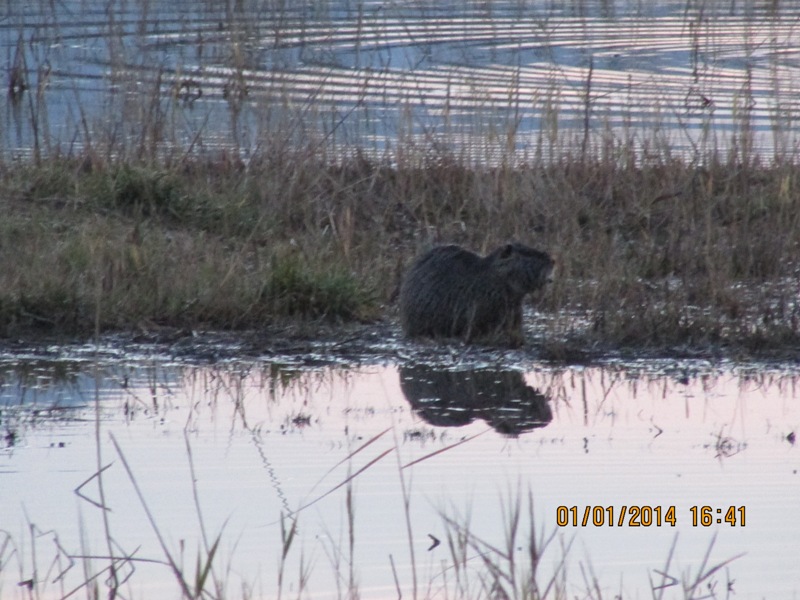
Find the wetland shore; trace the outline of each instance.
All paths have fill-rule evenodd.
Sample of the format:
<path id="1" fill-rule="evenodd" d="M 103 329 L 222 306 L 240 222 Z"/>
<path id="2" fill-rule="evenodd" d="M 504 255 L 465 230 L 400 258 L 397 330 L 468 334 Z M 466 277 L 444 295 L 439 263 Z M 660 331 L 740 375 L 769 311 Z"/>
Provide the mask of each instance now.
<path id="1" fill-rule="evenodd" d="M 735 157 L 701 166 L 666 158 L 642 164 L 640 159 L 569 157 L 560 161 L 483 168 L 451 156 L 423 157 L 392 165 L 358 156 L 332 161 L 310 153 L 263 157 L 246 165 L 223 155 L 204 161 L 110 162 L 92 155 L 0 164 L 0 204 L 5 215 L 0 228 L 0 337 L 6 346 L 51 340 L 78 341 L 109 334 L 169 345 L 181 340 L 237 339 L 247 353 L 320 342 L 370 353 L 400 342 L 393 296 L 405 269 L 417 254 L 438 243 L 456 243 L 483 253 L 508 240 L 518 240 L 553 254 L 557 262 L 556 278 L 547 291 L 526 308 L 526 354 L 569 363 L 614 354 L 781 358 L 796 356 L 800 343 L 798 272 L 800 265 L 800 167 L 790 161 L 765 166 Z"/>
<path id="2" fill-rule="evenodd" d="M 0 341 L 5 399 L 0 415 L 4 527 L 0 534 L 0 595 L 159 597 L 397 597 L 630 598 L 646 595 L 770 597 L 798 589 L 787 551 L 800 537 L 788 521 L 797 473 L 797 358 L 800 354 L 800 66 L 796 59 L 798 8 L 791 3 L 632 3 L 619 1 L 447 3 L 199 1 L 48 2 L 8 3 L 0 29 L 6 60 L 0 145 Z M 553 285 L 524 305 L 524 347 L 513 349 L 403 339 L 395 299 L 402 276 L 415 257 L 435 245 L 454 243 L 483 254 L 512 239 L 548 252 L 557 262 Z M 673 528 L 565 528 L 555 520 L 561 507 L 663 506 L 680 512 L 681 548 Z M 691 504 L 748 508 L 748 528 L 719 523 L 713 531 L 688 520 Z M 464 402 L 483 383 L 489 393 Z"/>
<path id="3" fill-rule="evenodd" d="M 792 6 L 752 7 L 713 3 L 668 8 L 587 2 L 566 6 L 511 3 L 438 7 L 331 4 L 292 8 L 254 2 L 193 4 L 189 20 L 170 3 L 130 3 L 117 7 L 39 2 L 10 11 L 0 33 L 8 57 L 5 129 L 0 130 L 0 340 L 6 345 L 120 336 L 172 344 L 177 340 L 236 338 L 255 352 L 317 341 L 386 351 L 400 342 L 394 298 L 403 274 L 415 256 L 437 244 L 456 243 L 483 254 L 512 239 L 545 251 L 558 263 L 552 287 L 525 308 L 526 354 L 570 363 L 612 354 L 790 358 L 800 353 L 800 164 L 795 120 L 797 89 Z M 426 28 L 432 16 L 447 27 Z"/>

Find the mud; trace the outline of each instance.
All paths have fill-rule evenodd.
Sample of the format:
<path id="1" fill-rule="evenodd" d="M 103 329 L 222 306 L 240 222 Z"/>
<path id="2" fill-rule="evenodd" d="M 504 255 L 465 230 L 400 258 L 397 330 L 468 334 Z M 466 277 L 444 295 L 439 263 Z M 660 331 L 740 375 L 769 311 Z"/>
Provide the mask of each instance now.
<path id="1" fill-rule="evenodd" d="M 615 347 L 593 339 L 590 329 L 575 319 L 571 326 L 564 327 L 565 315 L 547 316 L 530 311 L 525 317 L 525 345 L 515 348 L 464 343 L 460 340 L 409 340 L 404 337 L 396 320 L 389 319 L 368 323 L 333 324 L 324 322 L 271 325 L 256 331 L 191 331 L 183 329 L 161 328 L 144 331 L 107 333 L 94 338 L 35 337 L 0 341 L 0 360 L 40 358 L 45 359 L 65 358 L 98 362 L 146 359 L 197 364 L 242 360 L 257 360 L 297 366 L 353 365 L 360 364 L 412 364 L 478 366 L 513 368 L 541 362 L 566 365 L 589 365 L 621 362 L 701 360 L 723 362 L 784 365 L 788 368 L 796 364 L 800 349 L 791 347 L 751 349 L 726 344 L 638 347 Z M 555 329 L 567 331 L 557 335 L 550 333 Z M 553 325 L 554 318 L 561 322 L 558 326 Z"/>

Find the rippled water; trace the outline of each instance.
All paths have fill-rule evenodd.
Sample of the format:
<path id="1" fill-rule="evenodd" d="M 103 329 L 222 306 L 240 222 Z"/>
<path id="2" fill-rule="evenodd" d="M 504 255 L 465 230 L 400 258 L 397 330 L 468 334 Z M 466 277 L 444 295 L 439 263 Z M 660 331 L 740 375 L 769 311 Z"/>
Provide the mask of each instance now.
<path id="1" fill-rule="evenodd" d="M 245 156 L 263 149 L 263 145 L 296 142 L 380 152 L 401 147 L 469 155 L 482 160 L 560 152 L 568 145 L 607 149 L 629 146 L 647 155 L 668 152 L 701 158 L 718 147 L 734 146 L 744 151 L 792 153 L 797 144 L 800 53 L 797 46 L 800 5 L 786 2 L 629 2 L 625 0 L 459 2 L 401 2 L 330 0 L 300 5 L 263 2 L 197 2 L 64 0 L 56 3 L 41 1 L 5 4 L 0 31 L 12 92 L 16 81 L 23 80 L 28 90 L 3 97 L 5 124 L 1 132 L 5 149 L 67 149 L 88 143 L 153 152 L 176 145 L 198 153 L 208 148 L 235 147 Z"/>
<path id="2" fill-rule="evenodd" d="M 510 508 L 522 497 L 523 526 L 515 546 L 525 555 L 529 493 L 538 536 L 555 535 L 539 566 L 540 585 L 565 563 L 568 597 L 590 596 L 584 575 L 595 579 L 603 597 L 650 597 L 651 587 L 665 586 L 665 597 L 685 597 L 681 587 L 705 575 L 695 597 L 794 598 L 800 590 L 800 517 L 796 511 L 800 461 L 795 439 L 800 422 L 800 373 L 788 367 L 715 365 L 700 361 L 611 364 L 583 367 L 481 364 L 318 366 L 257 361 L 208 364 L 175 363 L 160 357 L 92 360 L 90 351 L 64 358 L 6 357 L 0 378 L 0 430 L 4 436 L 0 456 L 0 597 L 29 598 L 24 582 L 32 581 L 38 598 L 57 598 L 75 590 L 84 598 L 84 583 L 93 576 L 104 594 L 109 555 L 134 557 L 117 563 L 126 598 L 173 598 L 181 595 L 157 536 L 192 583 L 199 553 L 221 535 L 212 578 L 229 597 L 277 597 L 282 517 L 287 528 L 295 517 L 298 531 L 288 553 L 283 595 L 298 596 L 301 567 L 309 572 L 303 597 L 341 597 L 353 581 L 364 598 L 412 597 L 415 571 L 419 597 L 459 597 L 457 581 L 465 598 L 481 594 L 481 545 L 470 546 L 462 579 L 455 578 L 444 515 L 461 523 L 469 517 L 469 531 L 495 548 L 504 548 Z M 692 524 L 694 507 L 712 506 L 710 526 Z M 619 515 L 647 507 L 641 514 L 653 524 L 637 527 Z M 585 507 L 604 507 L 583 526 Z M 406 524 L 403 490 L 408 496 L 411 543 Z M 98 492 L 98 465 L 109 467 L 101 473 L 104 497 Z M 732 506 L 735 526 L 723 521 Z M 106 527 L 99 504 L 108 506 Z M 665 520 L 672 506 L 675 526 Z M 350 492 L 354 517 L 347 516 Z M 571 521 L 559 528 L 558 515 Z M 604 526 L 590 524 L 599 514 Z M 434 549 L 431 535 L 444 543 Z"/>

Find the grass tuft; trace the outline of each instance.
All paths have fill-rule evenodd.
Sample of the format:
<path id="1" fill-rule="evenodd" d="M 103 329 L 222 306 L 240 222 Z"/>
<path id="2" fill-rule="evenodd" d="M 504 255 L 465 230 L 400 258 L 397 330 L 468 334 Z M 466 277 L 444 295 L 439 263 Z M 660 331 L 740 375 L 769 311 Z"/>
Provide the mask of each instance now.
<path id="1" fill-rule="evenodd" d="M 334 268 L 330 270 L 313 270 L 299 259 L 291 257 L 274 260 L 270 274 L 263 288 L 263 299 L 272 314 L 307 319 L 353 320 L 364 317 L 364 308 L 371 305 L 373 301 L 369 290 L 363 288 L 353 275 L 341 269 Z"/>

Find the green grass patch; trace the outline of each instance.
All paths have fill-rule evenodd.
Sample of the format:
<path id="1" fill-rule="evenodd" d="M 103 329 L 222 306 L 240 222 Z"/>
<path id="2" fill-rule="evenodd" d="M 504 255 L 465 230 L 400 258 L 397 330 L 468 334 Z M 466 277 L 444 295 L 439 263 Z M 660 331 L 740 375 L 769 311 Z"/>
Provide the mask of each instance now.
<path id="1" fill-rule="evenodd" d="M 367 289 L 350 273 L 340 268 L 312 270 L 308 265 L 294 257 L 273 260 L 268 279 L 263 288 L 263 299 L 272 314 L 307 319 L 318 319 L 323 318 L 348 321 L 365 318 L 364 309 L 375 304 L 374 295 Z"/>

